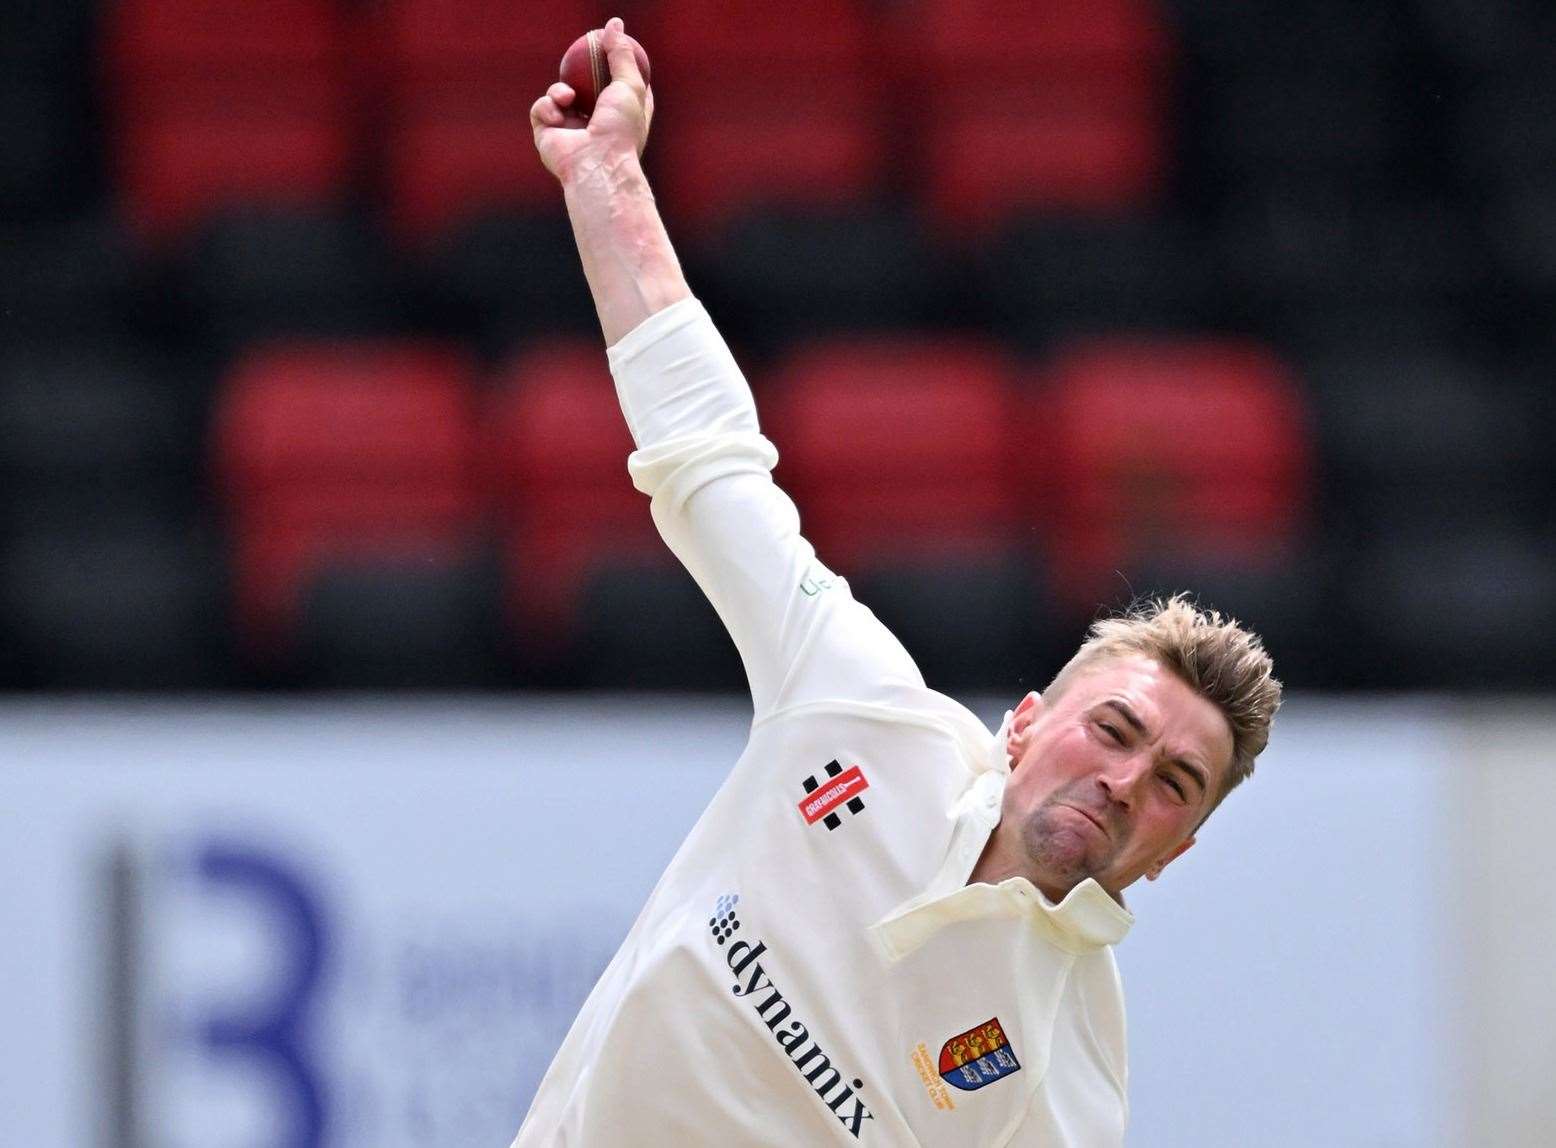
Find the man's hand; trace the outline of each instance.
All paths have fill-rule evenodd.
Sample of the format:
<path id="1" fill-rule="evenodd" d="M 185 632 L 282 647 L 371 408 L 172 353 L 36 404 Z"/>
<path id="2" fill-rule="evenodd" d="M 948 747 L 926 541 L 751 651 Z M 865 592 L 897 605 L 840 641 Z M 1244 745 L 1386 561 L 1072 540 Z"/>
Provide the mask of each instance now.
<path id="1" fill-rule="evenodd" d="M 620 18 L 611 18 L 601 35 L 611 79 L 600 94 L 589 119 L 569 109 L 576 95 L 571 87 L 557 82 L 531 107 L 531 119 L 536 145 L 544 164 L 560 181 L 586 278 L 589 283 L 607 345 L 613 345 L 650 315 L 691 295 L 638 159 L 647 139 L 654 99 L 644 83 Z"/>
<path id="2" fill-rule="evenodd" d="M 653 94 L 645 85 L 620 17 L 609 19 L 601 37 L 611 79 L 596 101 L 594 113 L 587 118 L 570 110 L 576 96 L 573 88 L 561 82 L 555 83 L 532 105 L 530 117 L 537 149 L 547 169 L 565 183 L 582 168 L 612 164 L 624 155 L 640 156 L 646 144 L 653 110 Z"/>

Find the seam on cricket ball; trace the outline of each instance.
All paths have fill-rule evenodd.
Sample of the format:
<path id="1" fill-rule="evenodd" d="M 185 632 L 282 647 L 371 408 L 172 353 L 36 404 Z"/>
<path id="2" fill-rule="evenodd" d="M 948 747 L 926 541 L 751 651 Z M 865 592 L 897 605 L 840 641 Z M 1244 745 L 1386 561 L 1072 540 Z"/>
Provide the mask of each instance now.
<path id="1" fill-rule="evenodd" d="M 590 31 L 587 36 L 591 73 L 595 88 L 594 95 L 597 99 L 609 82 L 609 77 L 597 32 Z"/>

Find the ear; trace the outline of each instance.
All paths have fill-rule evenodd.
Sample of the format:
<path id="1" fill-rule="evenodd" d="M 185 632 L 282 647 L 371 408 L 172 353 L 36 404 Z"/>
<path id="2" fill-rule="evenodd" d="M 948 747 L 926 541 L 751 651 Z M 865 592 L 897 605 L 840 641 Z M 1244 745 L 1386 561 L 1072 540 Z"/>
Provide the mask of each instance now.
<path id="1" fill-rule="evenodd" d="M 1012 716 L 1007 735 L 1007 751 L 1013 765 L 1021 760 L 1026 735 L 1035 721 L 1044 712 L 1044 704 L 1040 696 L 1035 690 L 1024 696 L 1012 712 Z"/>
<path id="2" fill-rule="evenodd" d="M 1191 835 L 1163 858 L 1157 861 L 1146 873 L 1147 879 L 1153 881 L 1157 879 L 1165 868 L 1174 860 L 1188 850 L 1195 842 L 1196 838 Z"/>

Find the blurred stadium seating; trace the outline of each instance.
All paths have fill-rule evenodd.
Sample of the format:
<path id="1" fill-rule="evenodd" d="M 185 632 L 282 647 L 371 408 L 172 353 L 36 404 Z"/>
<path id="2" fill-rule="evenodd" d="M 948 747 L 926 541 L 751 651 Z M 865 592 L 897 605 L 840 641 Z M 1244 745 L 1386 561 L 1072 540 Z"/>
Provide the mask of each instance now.
<path id="1" fill-rule="evenodd" d="M 282 672 L 297 646 L 298 612 L 310 584 L 328 574 L 374 564 L 420 569 L 459 566 L 474 548 L 480 518 L 469 363 L 457 350 L 432 343 L 339 341 L 274 343 L 248 351 L 223 381 L 212 419 L 210 464 L 222 498 L 230 546 L 236 626 L 255 667 Z M 458 629 L 446 634 L 449 655 L 457 659 Z M 383 626 L 399 628 L 393 614 L 382 617 Z"/>
<path id="2" fill-rule="evenodd" d="M 966 337 L 912 338 L 901 334 L 798 344 L 767 384 L 766 422 L 783 455 L 777 476 L 796 500 L 807 535 L 829 566 L 847 575 L 856 596 L 868 604 L 919 659 L 929 682 L 959 688 L 987 680 L 1013 680 L 1051 632 L 1051 614 L 1033 588 L 1040 583 L 1038 548 L 1027 540 L 1046 512 L 1022 505 L 1021 458 L 1043 450 L 1043 443 L 1024 438 L 1023 404 L 1012 362 L 999 345 Z"/>
<path id="3" fill-rule="evenodd" d="M 825 558 L 904 638 L 933 684 L 997 687 L 1046 669 L 1101 603 L 1185 586 L 1263 628 L 1292 685 L 1337 688 L 1539 688 L 1556 684 L 1549 643 L 1556 559 L 1550 378 L 1556 361 L 1556 54 L 1548 5 L 1440 0 L 1055 0 L 969 5 L 946 0 L 853 0 L 846 4 L 639 0 L 622 13 L 652 55 L 659 106 L 649 170 L 692 279 L 746 366 L 807 529 Z M 389 686 L 741 688 L 738 661 L 689 579 L 668 559 L 625 472 L 628 449 L 558 191 L 535 157 L 526 115 L 571 37 L 608 14 L 589 0 L 552 5 L 545 21 L 499 0 L 65 0 L 5 7 L 0 22 L 0 253 L 0 644 L 0 686 L 23 689 Z"/>

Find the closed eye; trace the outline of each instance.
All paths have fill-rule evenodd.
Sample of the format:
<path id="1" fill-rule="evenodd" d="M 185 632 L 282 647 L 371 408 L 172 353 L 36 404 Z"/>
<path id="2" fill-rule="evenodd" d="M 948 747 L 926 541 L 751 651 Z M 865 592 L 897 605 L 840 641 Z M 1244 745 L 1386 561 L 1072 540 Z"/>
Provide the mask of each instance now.
<path id="1" fill-rule="evenodd" d="M 1186 799 L 1186 791 L 1180 782 L 1170 775 L 1162 773 L 1161 778 L 1172 789 L 1179 799 Z"/>
<path id="2" fill-rule="evenodd" d="M 1113 725 L 1106 722 L 1098 722 L 1099 726 L 1103 730 L 1118 744 L 1123 744 L 1124 739 L 1120 731 Z"/>

